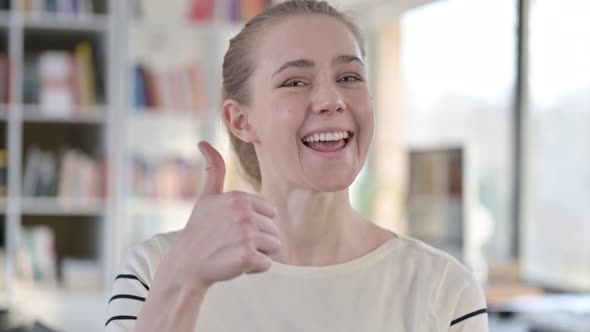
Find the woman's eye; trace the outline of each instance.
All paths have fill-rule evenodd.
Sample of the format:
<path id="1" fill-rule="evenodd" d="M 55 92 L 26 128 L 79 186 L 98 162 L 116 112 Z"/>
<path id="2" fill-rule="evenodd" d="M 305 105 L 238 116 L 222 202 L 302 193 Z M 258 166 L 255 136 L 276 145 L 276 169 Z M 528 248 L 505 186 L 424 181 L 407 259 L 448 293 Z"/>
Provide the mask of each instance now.
<path id="1" fill-rule="evenodd" d="M 292 81 L 287 81 L 287 82 L 283 84 L 283 86 L 288 87 L 304 87 L 306 85 L 303 81 L 297 80 L 290 80 Z"/>
<path id="2" fill-rule="evenodd" d="M 354 82 L 361 81 L 361 78 L 357 76 L 350 75 L 343 77 L 338 81 L 342 82 L 350 83 Z"/>

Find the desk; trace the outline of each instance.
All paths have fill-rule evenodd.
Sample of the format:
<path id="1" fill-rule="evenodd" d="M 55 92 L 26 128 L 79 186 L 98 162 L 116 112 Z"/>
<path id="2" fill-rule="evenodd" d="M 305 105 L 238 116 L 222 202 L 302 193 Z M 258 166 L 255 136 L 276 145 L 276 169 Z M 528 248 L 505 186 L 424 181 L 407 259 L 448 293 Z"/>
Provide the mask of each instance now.
<path id="1" fill-rule="evenodd" d="M 590 332 L 590 293 L 586 294 L 544 294 L 515 297 L 511 300 L 504 298 L 501 301 L 497 298 L 492 298 L 492 301 L 488 305 L 490 320 L 490 328 L 492 332 L 518 331 L 527 332 Z"/>

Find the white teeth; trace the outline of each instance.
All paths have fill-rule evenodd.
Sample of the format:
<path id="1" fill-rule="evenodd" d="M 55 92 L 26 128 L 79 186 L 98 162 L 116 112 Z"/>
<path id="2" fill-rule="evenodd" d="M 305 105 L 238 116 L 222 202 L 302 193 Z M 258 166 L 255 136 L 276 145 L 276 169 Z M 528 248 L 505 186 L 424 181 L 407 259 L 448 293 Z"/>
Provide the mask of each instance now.
<path id="1" fill-rule="evenodd" d="M 338 132 L 334 132 L 318 133 L 309 135 L 303 138 L 303 141 L 306 142 L 331 141 L 335 141 L 348 138 L 350 134 L 346 131 L 336 131 Z"/>

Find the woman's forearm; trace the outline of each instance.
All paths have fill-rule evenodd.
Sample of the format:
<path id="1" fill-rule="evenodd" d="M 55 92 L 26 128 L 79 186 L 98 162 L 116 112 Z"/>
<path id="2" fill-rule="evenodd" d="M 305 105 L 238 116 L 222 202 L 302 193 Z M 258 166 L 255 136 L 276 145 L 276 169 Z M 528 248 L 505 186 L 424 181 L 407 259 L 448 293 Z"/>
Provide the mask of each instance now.
<path id="1" fill-rule="evenodd" d="M 197 320 L 206 292 L 206 288 L 197 288 L 184 286 L 170 279 L 175 277 L 166 272 L 168 270 L 160 268 L 156 274 L 152 283 L 150 291 L 145 303 L 142 308 L 137 320 L 134 331 L 149 332 L 154 331 L 163 331 L 194 332 Z"/>

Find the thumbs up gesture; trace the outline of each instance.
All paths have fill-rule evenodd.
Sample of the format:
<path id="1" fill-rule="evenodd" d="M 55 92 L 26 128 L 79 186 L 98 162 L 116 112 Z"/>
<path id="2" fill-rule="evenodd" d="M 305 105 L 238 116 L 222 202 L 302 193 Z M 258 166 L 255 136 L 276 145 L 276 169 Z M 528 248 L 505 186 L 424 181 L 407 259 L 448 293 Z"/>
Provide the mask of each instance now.
<path id="1" fill-rule="evenodd" d="M 174 264 L 176 277 L 187 283 L 198 283 L 198 286 L 206 289 L 216 282 L 232 279 L 244 273 L 253 273 L 267 271 L 273 263 L 269 256 L 280 249 L 278 228 L 272 219 L 276 217 L 276 210 L 272 205 L 260 196 L 237 191 L 223 193 L 223 186 L 225 175 L 225 163 L 219 152 L 206 142 L 199 142 L 199 148 L 206 160 L 206 177 L 204 186 L 185 228 L 172 249 L 168 259 L 178 260 L 178 264 Z"/>

